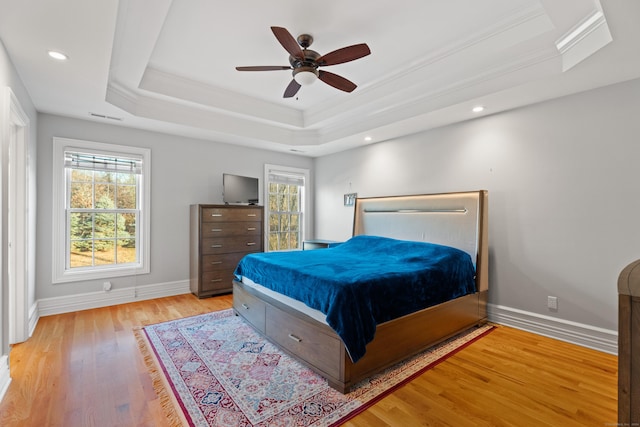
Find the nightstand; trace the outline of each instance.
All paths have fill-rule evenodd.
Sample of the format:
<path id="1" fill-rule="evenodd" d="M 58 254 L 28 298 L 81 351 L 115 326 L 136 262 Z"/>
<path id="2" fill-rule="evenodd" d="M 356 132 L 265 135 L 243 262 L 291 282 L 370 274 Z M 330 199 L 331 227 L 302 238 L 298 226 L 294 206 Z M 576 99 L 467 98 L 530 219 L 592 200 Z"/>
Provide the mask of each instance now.
<path id="1" fill-rule="evenodd" d="M 327 248 L 332 244 L 340 243 L 341 242 L 331 240 L 315 239 L 311 239 L 309 240 L 304 240 L 302 246 L 302 250 L 311 250 Z"/>

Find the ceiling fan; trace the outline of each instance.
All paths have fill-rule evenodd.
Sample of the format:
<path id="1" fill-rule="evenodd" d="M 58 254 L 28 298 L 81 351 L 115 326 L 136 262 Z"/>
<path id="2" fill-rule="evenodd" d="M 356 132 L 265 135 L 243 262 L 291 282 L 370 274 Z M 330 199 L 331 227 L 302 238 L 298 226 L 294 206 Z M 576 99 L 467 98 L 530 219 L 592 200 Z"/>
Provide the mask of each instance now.
<path id="1" fill-rule="evenodd" d="M 302 34 L 296 40 L 287 29 L 280 27 L 270 27 L 279 42 L 290 55 L 289 60 L 290 66 L 249 66 L 235 67 L 239 71 L 261 71 L 292 70 L 293 78 L 285 90 L 283 97 L 288 98 L 295 96 L 303 84 L 307 85 L 318 79 L 335 88 L 347 92 L 351 92 L 357 87 L 354 83 L 338 75 L 317 68 L 344 63 L 364 57 L 371 53 L 369 47 L 363 43 L 342 48 L 323 55 L 307 48 L 313 43 L 313 37 L 307 34 Z"/>

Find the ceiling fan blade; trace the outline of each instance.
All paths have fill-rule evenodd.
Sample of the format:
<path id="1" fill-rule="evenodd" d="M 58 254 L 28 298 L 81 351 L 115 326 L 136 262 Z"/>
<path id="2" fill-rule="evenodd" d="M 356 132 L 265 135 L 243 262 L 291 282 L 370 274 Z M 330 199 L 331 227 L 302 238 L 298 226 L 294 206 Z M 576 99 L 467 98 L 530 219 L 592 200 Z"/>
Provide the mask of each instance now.
<path id="1" fill-rule="evenodd" d="M 355 60 L 361 58 L 370 54 L 371 52 L 367 44 L 363 43 L 364 44 L 358 44 L 342 48 L 331 52 L 320 57 L 316 61 L 319 66 L 335 65 Z"/>
<path id="2" fill-rule="evenodd" d="M 284 95 L 283 93 L 283 98 L 290 98 L 296 95 L 296 94 L 302 86 L 298 83 L 297 83 L 295 79 L 292 79 L 292 80 L 285 90 Z"/>
<path id="3" fill-rule="evenodd" d="M 239 67 L 236 67 L 236 70 L 241 71 L 265 71 L 286 70 L 291 70 L 291 66 L 243 66 Z"/>
<path id="4" fill-rule="evenodd" d="M 357 85 L 343 77 L 339 76 L 339 75 L 322 70 L 319 70 L 318 78 L 325 83 L 337 89 L 347 92 L 352 92 L 357 86 Z"/>
<path id="5" fill-rule="evenodd" d="M 279 42 L 285 49 L 288 52 L 294 57 L 304 61 L 304 54 L 301 48 L 296 40 L 290 33 L 287 29 L 280 27 L 271 27 L 272 31 Z"/>

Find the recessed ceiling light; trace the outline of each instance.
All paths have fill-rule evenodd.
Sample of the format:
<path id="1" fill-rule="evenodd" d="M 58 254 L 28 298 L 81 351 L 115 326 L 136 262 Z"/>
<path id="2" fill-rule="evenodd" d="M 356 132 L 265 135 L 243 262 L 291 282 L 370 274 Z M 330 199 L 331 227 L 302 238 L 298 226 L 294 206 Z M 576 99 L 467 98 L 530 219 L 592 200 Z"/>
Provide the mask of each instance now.
<path id="1" fill-rule="evenodd" d="M 366 136 L 365 138 L 364 136 L 364 141 L 368 142 L 372 141 L 372 137 L 370 136 Z"/>
<path id="2" fill-rule="evenodd" d="M 478 113 L 484 111 L 485 107 L 483 106 L 477 106 L 472 109 L 472 110 L 474 113 Z"/>
<path id="3" fill-rule="evenodd" d="M 49 52 L 48 50 L 48 54 L 51 58 L 62 61 L 69 59 L 67 55 L 63 53 L 58 51 L 50 50 Z"/>

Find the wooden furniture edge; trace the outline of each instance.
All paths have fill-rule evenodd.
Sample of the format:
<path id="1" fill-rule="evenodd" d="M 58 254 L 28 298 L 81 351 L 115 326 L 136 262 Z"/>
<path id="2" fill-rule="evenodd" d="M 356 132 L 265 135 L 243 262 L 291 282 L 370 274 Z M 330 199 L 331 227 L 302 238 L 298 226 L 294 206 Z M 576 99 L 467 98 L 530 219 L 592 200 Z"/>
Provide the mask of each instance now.
<path id="1" fill-rule="evenodd" d="M 618 329 L 618 425 L 640 425 L 640 260 L 631 263 L 623 269 L 618 278 L 619 306 L 618 318 L 619 322 Z"/>
<path id="2" fill-rule="evenodd" d="M 394 365 L 472 327 L 486 323 L 486 311 L 475 312 L 475 307 L 479 305 L 479 300 L 486 298 L 485 291 L 471 294 L 430 307 L 378 325 L 374 340 L 367 345 L 367 354 L 356 363 L 352 362 L 340 338 L 328 325 L 318 322 L 309 316 L 238 281 L 233 281 L 234 291 L 239 288 L 257 298 L 273 309 L 292 315 L 316 331 L 335 338 L 340 341 L 340 359 L 333 362 L 339 367 L 340 374 L 337 378 L 299 355 L 295 354 L 280 346 L 282 350 L 327 379 L 331 387 L 343 393 L 348 393 L 354 384 L 384 369 Z M 253 324 L 233 301 L 235 312 Z M 438 328 L 416 328 L 415 325 L 438 325 Z M 271 338 L 268 333 L 257 328 L 267 339 Z"/>

